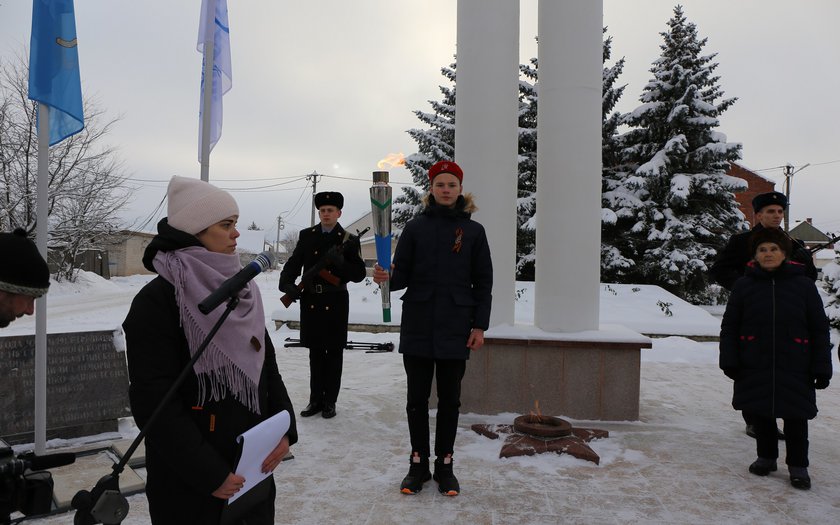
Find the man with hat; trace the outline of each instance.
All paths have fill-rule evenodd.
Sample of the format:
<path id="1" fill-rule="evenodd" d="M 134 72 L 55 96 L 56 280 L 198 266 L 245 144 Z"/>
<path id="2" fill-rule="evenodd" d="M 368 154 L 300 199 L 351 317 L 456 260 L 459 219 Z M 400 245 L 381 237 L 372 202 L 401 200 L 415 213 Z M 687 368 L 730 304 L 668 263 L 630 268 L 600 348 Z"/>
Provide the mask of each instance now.
<path id="1" fill-rule="evenodd" d="M 309 348 L 310 372 L 310 392 L 309 403 L 300 414 L 305 418 L 321 413 L 322 417 L 328 419 L 336 416 L 336 402 L 340 387 L 343 362 L 343 350 L 347 342 L 349 299 L 346 282 L 361 282 L 366 276 L 365 264 L 361 258 L 358 239 L 346 232 L 337 221 L 341 217 L 344 199 L 340 192 L 319 192 L 314 197 L 314 204 L 318 211 L 320 223 L 300 231 L 294 251 L 284 266 L 280 276 L 279 290 L 294 297 L 299 294 L 295 282 L 300 275 L 324 261 L 326 270 L 339 279 L 339 284 L 335 285 L 317 275 L 307 282 L 300 296 L 300 338 L 303 346 Z"/>
<path id="2" fill-rule="evenodd" d="M 6 327 L 17 318 L 34 313 L 34 300 L 47 292 L 50 284 L 48 266 L 35 245 L 27 236 L 26 232 L 19 228 L 10 233 L 4 232 L 0 234 L 0 328 Z"/>
<path id="3" fill-rule="evenodd" d="M 756 225 L 749 231 L 736 234 L 732 236 L 718 258 L 710 269 L 710 275 L 715 281 L 726 289 L 731 291 L 737 279 L 743 276 L 748 262 L 752 260 L 754 255 L 752 251 L 752 238 L 756 233 L 765 229 L 776 229 L 787 235 L 780 227 L 788 204 L 786 196 L 782 193 L 773 191 L 757 195 L 752 201 L 756 221 Z M 804 266 L 806 275 L 815 281 L 817 277 L 817 271 L 810 253 L 799 240 L 792 240 L 792 250 L 789 259 Z M 746 432 L 750 437 L 755 437 L 754 426 L 744 413 L 744 419 L 746 423 Z M 784 439 L 784 435 L 781 431 L 777 431 L 780 439 Z"/>
<path id="4" fill-rule="evenodd" d="M 730 291 L 736 280 L 743 275 L 747 264 L 753 257 L 750 248 L 750 241 L 754 233 L 764 228 L 774 228 L 779 229 L 784 217 L 784 212 L 787 207 L 787 200 L 784 194 L 775 191 L 757 195 L 752 202 L 757 225 L 751 230 L 733 235 L 710 270 L 711 277 L 719 284 Z M 805 265 L 806 274 L 813 279 L 817 279 L 817 271 L 811 255 L 799 241 L 793 241 L 793 248 L 792 261 Z"/>

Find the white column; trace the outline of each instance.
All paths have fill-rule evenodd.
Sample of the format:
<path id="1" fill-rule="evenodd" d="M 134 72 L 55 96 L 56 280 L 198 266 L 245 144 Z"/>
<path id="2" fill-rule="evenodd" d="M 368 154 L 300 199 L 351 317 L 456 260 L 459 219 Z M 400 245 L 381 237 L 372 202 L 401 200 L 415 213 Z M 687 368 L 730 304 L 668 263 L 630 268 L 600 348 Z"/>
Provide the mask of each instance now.
<path id="1" fill-rule="evenodd" d="M 538 150 L 535 313 L 535 325 L 548 332 L 571 332 L 599 329 L 599 308 L 601 153 L 602 44 L 603 0 L 540 0 L 538 10 Z"/>
<path id="2" fill-rule="evenodd" d="M 486 228 L 491 251 L 494 274 L 493 299 L 491 326 L 514 323 L 518 130 L 519 26 L 519 0 L 458 0 L 457 17 L 457 44 L 455 160 L 464 169 L 464 191 L 473 193 L 479 210 L 473 217 Z"/>

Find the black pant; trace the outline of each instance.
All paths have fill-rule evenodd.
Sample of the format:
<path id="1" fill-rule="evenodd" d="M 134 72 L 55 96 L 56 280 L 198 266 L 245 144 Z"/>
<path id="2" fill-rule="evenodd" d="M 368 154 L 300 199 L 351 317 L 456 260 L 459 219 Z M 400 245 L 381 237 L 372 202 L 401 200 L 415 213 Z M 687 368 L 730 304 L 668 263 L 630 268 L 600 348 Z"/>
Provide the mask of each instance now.
<path id="1" fill-rule="evenodd" d="M 453 453 L 459 415 L 461 382 L 465 372 L 466 360 L 441 360 L 403 355 L 404 364 L 407 380 L 407 403 L 406 408 L 412 451 L 417 452 L 423 457 L 430 456 L 429 433 L 429 399 L 431 392 L 432 378 L 436 378 L 438 403 L 437 408 L 435 443 L 435 456 L 442 457 Z"/>
<path id="2" fill-rule="evenodd" d="M 808 419 L 783 418 L 786 449 L 786 465 L 794 467 L 808 467 L 809 463 L 808 458 L 809 441 L 808 436 Z M 776 459 L 779 455 L 775 418 L 768 418 L 750 414 L 750 419 L 753 423 L 756 433 L 756 447 L 758 457 L 769 459 Z"/>
<path id="3" fill-rule="evenodd" d="M 335 403 L 339 392 L 343 365 L 343 347 L 335 349 L 309 348 L 310 374 L 310 403 Z"/>

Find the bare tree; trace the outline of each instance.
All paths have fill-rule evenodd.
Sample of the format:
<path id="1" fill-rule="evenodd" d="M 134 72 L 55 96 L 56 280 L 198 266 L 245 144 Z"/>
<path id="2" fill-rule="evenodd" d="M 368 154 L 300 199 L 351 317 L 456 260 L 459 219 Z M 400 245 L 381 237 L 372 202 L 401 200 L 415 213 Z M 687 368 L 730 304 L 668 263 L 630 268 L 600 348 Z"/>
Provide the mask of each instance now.
<path id="1" fill-rule="evenodd" d="M 119 119 L 108 117 L 90 98 L 84 100 L 85 129 L 50 148 L 48 209 L 49 223 L 49 237 L 47 241 L 50 262 L 58 268 L 56 279 L 74 280 L 75 260 L 82 251 L 98 246 L 101 240 L 119 229 L 118 211 L 129 199 L 131 192 L 125 185 L 122 163 L 115 148 L 105 143 L 105 138 Z M 5 230 L 21 227 L 32 233 L 36 228 L 37 152 L 36 104 L 28 99 L 28 64 L 24 51 L 11 60 L 0 61 L 0 229 Z"/>
<path id="2" fill-rule="evenodd" d="M 298 230 L 285 232 L 280 240 L 280 243 L 286 250 L 287 257 L 291 255 L 298 242 L 299 232 Z"/>

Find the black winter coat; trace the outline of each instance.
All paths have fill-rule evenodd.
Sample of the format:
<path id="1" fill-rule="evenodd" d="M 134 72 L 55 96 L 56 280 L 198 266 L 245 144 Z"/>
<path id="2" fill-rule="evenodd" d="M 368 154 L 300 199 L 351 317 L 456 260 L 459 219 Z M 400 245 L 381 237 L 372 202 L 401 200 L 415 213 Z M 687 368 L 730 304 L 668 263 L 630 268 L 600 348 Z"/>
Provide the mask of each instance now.
<path id="1" fill-rule="evenodd" d="M 821 299 L 814 283 L 808 277 L 800 264 L 785 262 L 777 271 L 767 272 L 754 263 L 749 264 L 745 275 L 736 282 L 729 299 L 721 326 L 719 366 L 735 379 L 732 405 L 735 409 L 771 418 L 812 419 L 817 413 L 814 379 L 820 377 L 830 378 L 832 374 L 828 322 Z"/>
<path id="2" fill-rule="evenodd" d="M 218 524 L 224 501 L 210 496 L 224 481 L 233 468 L 236 450 L 235 437 L 265 419 L 285 409 L 292 418 L 288 434 L 290 445 L 297 441 L 294 410 L 276 363 L 275 350 L 267 333 L 265 340 L 265 360 L 259 385 L 260 415 L 253 413 L 228 394 L 222 401 L 208 400 L 202 408 L 194 406 L 198 397 L 198 381 L 192 370 L 171 401 L 164 405 L 157 420 L 147 428 L 148 419 L 190 359 L 189 347 L 181 324 L 174 287 L 160 275 L 144 287 L 135 297 L 123 326 L 126 337 L 130 385 L 129 396 L 132 412 L 139 427 L 147 431 L 145 440 L 147 472 L 146 490 L 148 495 L 150 516 L 154 524 Z M 158 226 L 159 234 L 147 248 L 144 259 L 153 270 L 151 262 L 158 251 L 200 244 L 195 237 L 169 227 L 165 219 Z M 260 507 L 266 507 L 267 523 L 272 523 L 274 501 L 267 501 Z"/>
<path id="3" fill-rule="evenodd" d="M 709 271 L 713 280 L 728 290 L 732 290 L 736 280 L 744 274 L 747 264 L 755 258 L 751 246 L 752 235 L 764 227 L 758 223 L 752 230 L 733 235 Z M 797 240 L 792 239 L 793 254 L 789 258 L 793 261 L 802 264 L 806 275 L 815 281 L 818 274 L 810 252 Z"/>
<path id="4" fill-rule="evenodd" d="M 483 226 L 469 218 L 474 207 L 469 196 L 459 196 L 454 209 L 438 206 L 429 195 L 429 203 L 420 215 L 408 222 L 399 238 L 393 261 L 394 267 L 391 278 L 391 291 L 404 288 L 399 349 L 403 354 L 436 359 L 468 359 L 470 351 L 466 345 L 472 328 L 487 329 L 489 325 L 492 295 L 492 265 L 489 246 Z"/>
<path id="5" fill-rule="evenodd" d="M 346 345 L 349 313 L 349 295 L 346 289 L 346 282 L 360 282 L 366 277 L 365 265 L 359 254 L 359 243 L 351 242 L 346 244 L 343 252 L 343 261 L 336 264 L 327 264 L 326 269 L 340 279 L 341 283 L 337 288 L 319 276 L 315 276 L 310 284 L 306 286 L 300 298 L 301 342 L 305 347 L 327 349 L 341 349 Z M 279 287 L 282 292 L 286 287 L 295 285 L 297 278 L 321 261 L 327 254 L 330 248 L 342 243 L 345 231 L 340 224 L 336 225 L 330 233 L 322 233 L 320 224 L 300 231 L 298 241 L 292 254 L 285 264 L 280 276 Z"/>

